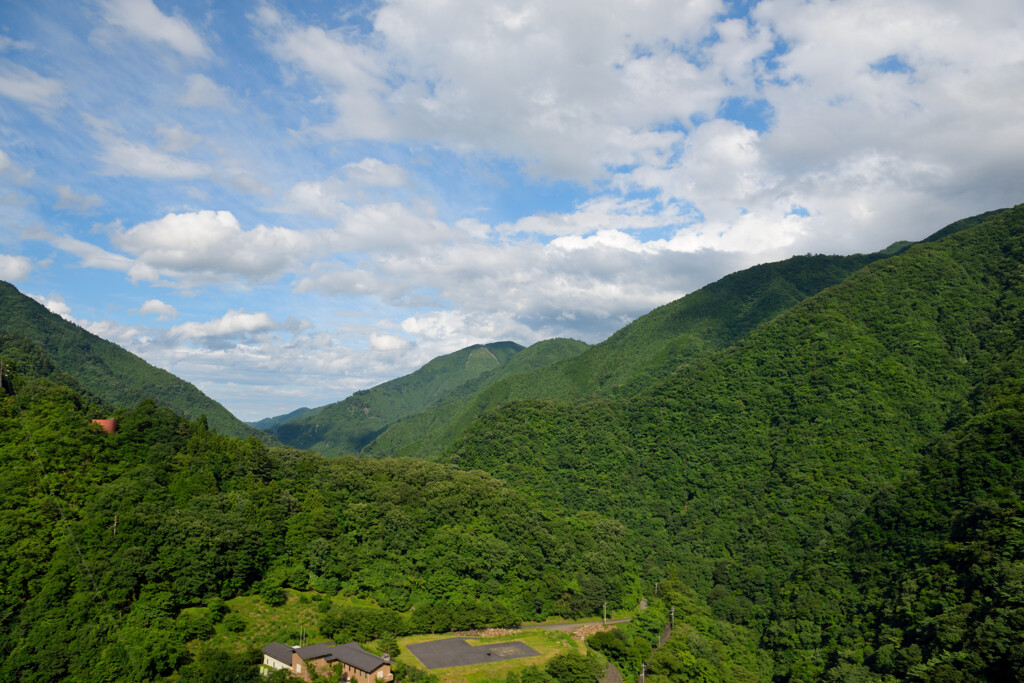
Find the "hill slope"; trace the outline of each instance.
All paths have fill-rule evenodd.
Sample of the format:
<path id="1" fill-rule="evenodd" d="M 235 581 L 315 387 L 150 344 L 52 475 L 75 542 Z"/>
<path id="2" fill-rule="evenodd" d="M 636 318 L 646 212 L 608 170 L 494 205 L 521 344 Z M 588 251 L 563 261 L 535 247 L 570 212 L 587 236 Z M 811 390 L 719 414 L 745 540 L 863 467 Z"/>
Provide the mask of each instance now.
<path id="1" fill-rule="evenodd" d="M 725 351 L 688 363 L 662 382 L 626 400 L 608 400 L 572 405 L 543 401 L 517 401 L 478 419 L 443 459 L 466 468 L 481 469 L 569 510 L 597 510 L 619 519 L 642 534 L 649 563 L 676 567 L 676 575 L 703 595 L 716 615 L 761 628 L 763 643 L 774 651 L 777 677 L 810 680 L 848 666 L 872 669 L 868 656 L 880 638 L 859 613 L 884 622 L 884 609 L 869 602 L 857 586 L 859 565 L 847 566 L 850 528 L 877 504 L 877 491 L 912 480 L 924 454 L 945 438 L 952 426 L 975 418 L 971 397 L 1001 386 L 1022 387 L 1024 367 L 1012 361 L 1024 336 L 1024 209 L 1024 205 L 981 221 L 978 225 L 874 263 L 762 326 Z M 949 640 L 932 632 L 930 640 L 917 636 L 896 639 L 923 661 Z M 1024 493 L 1017 478 L 1007 478 L 1001 495 L 1018 502 Z M 948 526 L 940 510 L 925 510 L 918 526 Z M 914 619 L 932 619 L 939 604 L 917 608 Z M 1013 563 L 1024 562 L 1024 547 L 1006 548 Z M 890 665 L 910 677 L 913 660 Z M 1024 646 L 1018 631 L 1005 651 Z M 1013 452 L 1004 454 L 1016 469 L 1024 466 Z M 997 535 L 1012 519 L 995 522 Z M 1001 596 L 1008 608 L 1017 597 Z"/>
<path id="2" fill-rule="evenodd" d="M 92 428 L 87 403 L 69 387 L 16 371 L 0 389 L 0 646 L 0 680 L 5 683 L 73 681 L 167 681 L 259 683 L 257 647 L 272 640 L 291 642 L 299 606 L 282 588 L 306 591 L 323 609 L 303 608 L 301 626 L 311 639 L 369 642 L 381 636 L 509 625 L 558 614 L 566 621 L 596 612 L 604 599 L 615 609 L 634 607 L 638 599 L 638 571 L 628 531 L 621 524 L 591 513 L 558 515 L 483 473 L 412 460 L 334 459 L 212 433 L 202 421 L 189 422 L 150 401 L 115 412 L 122 428 L 111 436 Z M 259 601 L 259 618 L 220 623 L 236 595 Z M 332 600 L 339 590 L 357 600 Z"/>
<path id="3" fill-rule="evenodd" d="M 762 323 L 782 313 L 813 294 L 839 282 L 866 265 L 887 256 L 883 253 L 846 256 L 799 256 L 780 262 L 760 265 L 733 274 L 640 317 L 605 340 L 578 355 L 546 367 L 506 378 L 474 394 L 463 394 L 393 425 L 366 448 L 367 454 L 431 458 L 452 443 L 478 416 L 508 401 L 535 398 L 574 401 L 603 396 L 624 396 L 650 385 L 674 371 L 680 364 L 710 355 L 731 345 Z"/>
<path id="4" fill-rule="evenodd" d="M 210 426 L 223 433 L 238 437 L 259 433 L 240 421 L 222 406 L 191 384 L 162 369 L 157 368 L 122 348 L 91 333 L 51 312 L 34 300 L 22 294 L 11 284 L 0 281 L 0 332 L 22 337 L 40 346 L 58 369 L 75 378 L 78 385 L 108 403 L 120 407 L 131 407 L 148 398 L 186 417 L 196 418 L 205 413 Z"/>

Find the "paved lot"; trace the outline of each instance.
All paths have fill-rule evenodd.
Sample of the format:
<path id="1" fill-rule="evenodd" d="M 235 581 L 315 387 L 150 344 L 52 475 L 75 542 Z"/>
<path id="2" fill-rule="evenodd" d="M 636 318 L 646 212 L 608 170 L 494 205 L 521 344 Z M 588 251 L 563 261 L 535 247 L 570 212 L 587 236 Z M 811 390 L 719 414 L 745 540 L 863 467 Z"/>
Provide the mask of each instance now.
<path id="1" fill-rule="evenodd" d="M 528 657 L 540 656 L 540 653 L 520 641 L 476 645 L 472 645 L 461 637 L 406 646 L 408 650 L 428 669 L 461 666 Z"/>

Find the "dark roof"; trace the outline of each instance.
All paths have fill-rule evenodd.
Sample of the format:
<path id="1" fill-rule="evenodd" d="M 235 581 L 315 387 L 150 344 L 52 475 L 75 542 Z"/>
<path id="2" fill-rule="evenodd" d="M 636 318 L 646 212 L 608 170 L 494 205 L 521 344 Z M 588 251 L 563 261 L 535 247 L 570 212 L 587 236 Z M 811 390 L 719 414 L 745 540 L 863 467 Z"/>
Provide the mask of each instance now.
<path id="1" fill-rule="evenodd" d="M 262 652 L 276 660 L 291 665 L 293 649 L 290 646 L 275 642 L 272 642 L 262 648 Z"/>
<path id="2" fill-rule="evenodd" d="M 326 656 L 334 645 L 334 642 L 322 643 L 314 644 L 298 648 L 294 651 L 304 660 L 308 660 Z"/>
<path id="3" fill-rule="evenodd" d="M 330 648 L 330 659 L 336 659 L 352 666 L 364 672 L 372 672 L 384 665 L 384 659 L 371 654 L 362 649 L 355 641 Z"/>

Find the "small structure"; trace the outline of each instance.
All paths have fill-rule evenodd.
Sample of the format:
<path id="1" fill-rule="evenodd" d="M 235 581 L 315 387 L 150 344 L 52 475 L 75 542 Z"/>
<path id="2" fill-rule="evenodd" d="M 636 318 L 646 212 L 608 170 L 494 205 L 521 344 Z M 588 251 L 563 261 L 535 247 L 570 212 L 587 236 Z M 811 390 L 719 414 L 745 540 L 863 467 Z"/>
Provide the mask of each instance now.
<path id="1" fill-rule="evenodd" d="M 264 656 L 263 664 L 270 669 L 289 669 L 292 676 L 298 677 L 306 681 L 311 681 L 311 673 L 315 671 L 318 675 L 325 676 L 340 668 L 342 679 L 357 683 L 385 683 L 394 680 L 391 671 L 390 657 L 386 655 L 379 657 L 363 650 L 355 641 L 341 645 L 335 645 L 331 642 L 315 644 L 303 647 L 291 646 L 273 642 L 262 648 Z"/>
<path id="2" fill-rule="evenodd" d="M 100 426 L 101 429 L 108 434 L 113 434 L 117 432 L 118 426 L 118 421 L 115 419 L 92 419 L 91 422 Z"/>

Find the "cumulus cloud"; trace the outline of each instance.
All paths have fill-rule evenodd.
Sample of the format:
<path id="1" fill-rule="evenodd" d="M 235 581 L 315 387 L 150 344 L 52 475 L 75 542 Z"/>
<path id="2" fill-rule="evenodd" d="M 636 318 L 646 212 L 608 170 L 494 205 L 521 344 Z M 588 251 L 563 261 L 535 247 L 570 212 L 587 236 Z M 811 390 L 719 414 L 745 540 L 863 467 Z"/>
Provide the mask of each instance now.
<path id="1" fill-rule="evenodd" d="M 25 279 L 31 271 L 33 266 L 30 260 L 27 257 L 2 254 L 0 254 L 0 280 L 15 281 L 19 281 Z"/>
<path id="2" fill-rule="evenodd" d="M 97 194 L 81 195 L 73 191 L 69 185 L 62 185 L 57 186 L 58 200 L 54 206 L 55 209 L 62 210 L 68 210 L 84 212 L 101 205 L 103 201 Z"/>
<path id="3" fill-rule="evenodd" d="M 271 331 L 280 327 L 266 312 L 247 313 L 242 309 L 228 311 L 220 318 L 206 322 L 187 322 L 172 327 L 169 331 L 170 336 L 192 341 L 205 342 L 235 338 L 261 332 Z"/>
<path id="4" fill-rule="evenodd" d="M 53 108 L 63 103 L 65 90 L 64 84 L 60 80 L 43 76 L 25 67 L 10 63 L 0 63 L 0 94 L 28 105 L 43 108 Z"/>
<path id="5" fill-rule="evenodd" d="M 130 254 L 139 263 L 170 278 L 191 282 L 227 282 L 239 279 L 255 282 L 273 280 L 288 270 L 299 266 L 302 259 L 320 248 L 315 233 L 261 225 L 245 231 L 231 212 L 204 210 L 190 213 L 170 213 L 160 219 L 144 222 L 126 230 L 115 230 L 111 235 L 112 244 Z"/>
<path id="6" fill-rule="evenodd" d="M 184 56 L 196 58 L 207 58 L 213 55 L 198 33 L 193 29 L 187 20 L 180 16 L 168 16 L 162 13 L 151 0 L 106 0 L 102 4 L 106 21 L 137 38 L 153 42 L 164 43 Z"/>
<path id="7" fill-rule="evenodd" d="M 163 302 L 157 299 L 150 299 L 143 303 L 139 310 L 140 313 L 147 315 L 156 315 L 158 320 L 169 320 L 178 316 L 178 311 L 171 305 Z"/>
<path id="8" fill-rule="evenodd" d="M 351 35 L 301 24 L 276 12 L 256 15 L 271 51 L 281 62 L 302 69 L 322 82 L 338 117 L 333 124 L 317 129 L 325 135 L 386 140 L 409 138 L 440 142 L 456 149 L 486 149 L 524 159 L 539 173 L 583 179 L 602 175 L 608 165 L 631 164 L 656 157 L 682 137 L 660 126 L 714 108 L 725 89 L 718 74 L 700 69 L 683 56 L 709 34 L 722 5 L 717 0 L 655 1 L 640 11 L 620 3 L 548 3 L 527 0 L 511 6 L 469 3 L 429 6 L 403 0 L 386 3 L 374 14 L 374 39 L 357 43 Z"/>

